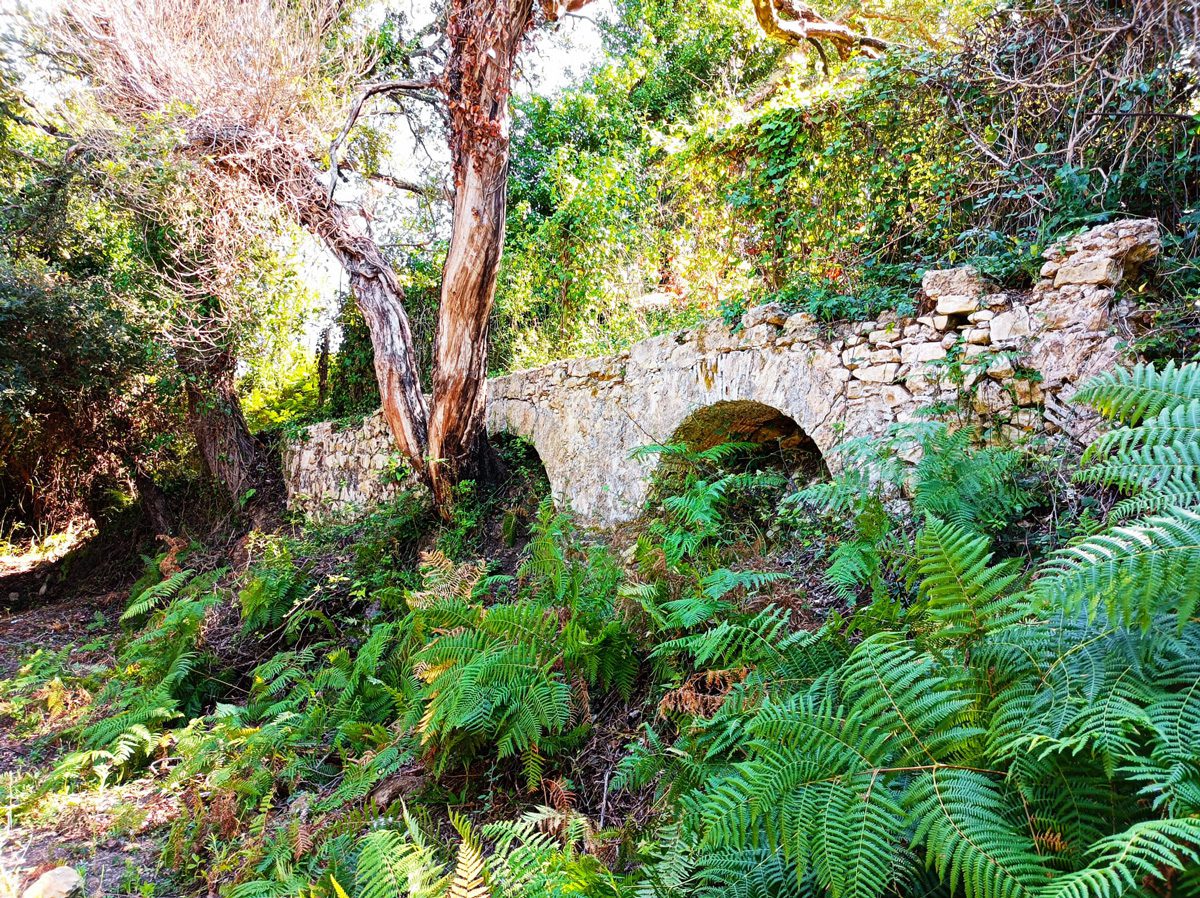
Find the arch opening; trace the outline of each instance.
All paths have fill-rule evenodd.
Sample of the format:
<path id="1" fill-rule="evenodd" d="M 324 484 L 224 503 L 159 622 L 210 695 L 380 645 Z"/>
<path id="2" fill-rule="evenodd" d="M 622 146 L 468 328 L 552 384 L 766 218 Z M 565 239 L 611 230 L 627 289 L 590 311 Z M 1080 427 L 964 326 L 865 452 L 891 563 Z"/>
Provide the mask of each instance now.
<path id="1" fill-rule="evenodd" d="M 545 466 L 534 443 L 526 437 L 505 431 L 489 435 L 489 442 L 498 459 L 499 477 L 487 495 L 479 497 L 483 543 L 488 556 L 496 560 L 504 573 L 515 573 L 520 550 L 527 542 L 541 502 L 551 495 L 551 486 Z"/>
<path id="2" fill-rule="evenodd" d="M 786 474 L 794 481 L 807 482 L 828 476 L 828 469 L 818 446 L 791 417 L 771 406 L 751 400 L 719 401 L 692 412 L 675 431 L 670 442 L 683 444 L 695 452 L 702 452 L 721 444 L 734 442 L 753 444 L 745 453 L 739 453 L 739 467 L 745 470 L 762 470 L 773 469 Z"/>

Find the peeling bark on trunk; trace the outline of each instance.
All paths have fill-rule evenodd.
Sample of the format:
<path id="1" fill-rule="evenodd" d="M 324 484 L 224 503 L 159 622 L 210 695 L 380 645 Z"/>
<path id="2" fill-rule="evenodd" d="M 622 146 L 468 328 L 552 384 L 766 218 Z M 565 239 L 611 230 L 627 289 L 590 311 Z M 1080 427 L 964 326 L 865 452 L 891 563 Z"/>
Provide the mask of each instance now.
<path id="1" fill-rule="evenodd" d="M 434 361 L 433 394 L 429 436 L 430 481 L 439 509 L 448 508 L 453 484 L 462 478 L 487 476 L 493 469 L 485 426 L 487 334 L 504 240 L 510 136 L 509 95 L 516 56 L 533 16 L 533 0 L 503 0 L 486 6 L 469 0 L 453 0 L 448 20 L 451 54 L 444 79 L 451 119 L 451 151 L 455 190 L 451 241 L 443 275 Z"/>
<path id="2" fill-rule="evenodd" d="M 418 362 L 409 321 L 404 309 L 404 292 L 393 270 L 363 222 L 341 206 L 329 201 L 317 169 L 295 148 L 279 143 L 253 157 L 247 169 L 263 190 L 273 196 L 292 212 L 297 222 L 324 243 L 346 271 L 354 298 L 369 330 L 384 416 L 399 448 L 418 474 L 426 474 L 425 458 L 428 445 L 427 410 L 420 386 Z"/>
<path id="3" fill-rule="evenodd" d="M 485 426 L 488 323 L 495 293 L 496 282 L 503 245 L 507 194 L 507 151 L 501 156 L 478 159 L 464 152 L 462 179 L 455 196 L 452 239 L 444 269 L 435 350 L 429 452 L 431 460 L 431 482 L 439 507 L 449 500 L 449 485 L 463 478 L 477 478 L 488 471 L 488 449 Z"/>

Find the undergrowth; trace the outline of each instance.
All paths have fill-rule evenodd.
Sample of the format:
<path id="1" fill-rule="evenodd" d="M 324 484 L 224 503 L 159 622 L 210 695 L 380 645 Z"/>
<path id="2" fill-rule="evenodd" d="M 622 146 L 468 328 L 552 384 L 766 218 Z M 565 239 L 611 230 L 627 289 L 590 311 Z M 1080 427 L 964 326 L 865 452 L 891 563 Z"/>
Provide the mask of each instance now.
<path id="1" fill-rule="evenodd" d="M 162 855 L 181 890 L 257 896 L 723 895 L 855 897 L 965 895 L 974 898 L 1184 897 L 1200 890 L 1200 501 L 1200 370 L 1170 365 L 1099 377 L 1078 396 L 1115 423 L 1083 456 L 1073 489 L 1113 494 L 1106 517 L 1082 514 L 1042 541 L 1007 539 L 1059 485 L 1033 476 L 1033 451 L 985 447 L 972 430 L 922 423 L 840 446 L 840 474 L 811 485 L 747 460 L 747 445 L 653 447 L 666 462 L 648 514 L 617 550 L 544 502 L 477 497 L 439 531 L 422 503 L 410 495 L 358 522 L 257 539 L 243 575 L 187 557 L 188 568 L 144 578 L 129 600 L 117 664 L 96 691 L 70 753 L 44 781 L 8 791 L 11 810 L 24 814 L 49 790 L 80 790 L 147 776 L 179 803 Z M 30 714 L 64 681 L 61 659 L 40 654 L 0 689 L 8 714 Z M 572 779 L 580 752 L 598 754 L 608 771 L 599 790 Z M 824 546 L 811 572 L 775 562 L 815 538 Z M 512 565 L 475 551 L 528 531 Z M 834 590 L 842 606 L 802 616 L 822 582 Z"/>

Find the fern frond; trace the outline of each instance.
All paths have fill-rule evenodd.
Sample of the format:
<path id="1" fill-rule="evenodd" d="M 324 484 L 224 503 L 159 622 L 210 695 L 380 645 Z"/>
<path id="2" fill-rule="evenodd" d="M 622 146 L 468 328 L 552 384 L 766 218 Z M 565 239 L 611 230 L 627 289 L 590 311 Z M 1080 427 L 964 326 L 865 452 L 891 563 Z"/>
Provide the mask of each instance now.
<path id="1" fill-rule="evenodd" d="M 1012 591 L 1020 575 L 1016 561 L 992 565 L 988 539 L 960 526 L 929 517 L 917 540 L 916 569 L 920 577 L 919 592 L 924 611 L 937 626 L 939 635 L 952 640 L 969 641 L 1019 620 L 1026 612 L 1026 607 Z"/>
<path id="2" fill-rule="evenodd" d="M 986 775 L 970 770 L 939 768 L 920 776 L 910 787 L 907 798 L 916 825 L 912 842 L 926 848 L 928 865 L 936 869 L 940 878 L 953 889 L 961 887 L 967 898 L 1034 898 L 1044 878 L 1044 866 L 1031 841 L 1005 814 L 1008 806 L 995 783 Z"/>
<path id="3" fill-rule="evenodd" d="M 1043 565 L 1034 584 L 1035 593 L 1056 607 L 1068 610 L 1085 606 L 1093 616 L 1102 606 L 1111 620 L 1120 625 L 1138 624 L 1147 629 L 1156 614 L 1175 611 L 1180 627 L 1192 616 L 1200 599 L 1200 513 L 1174 507 L 1161 514 L 1127 526 L 1117 527 L 1060 550 Z"/>
<path id="4" fill-rule="evenodd" d="M 1164 409 L 1175 407 L 1200 398 L 1200 364 L 1188 363 L 1178 367 L 1171 360 L 1160 370 L 1151 365 L 1138 364 L 1130 371 L 1119 369 L 1098 376 L 1085 384 L 1074 397 L 1075 401 L 1089 404 L 1108 419 L 1133 424 L 1158 414 Z"/>
<path id="5" fill-rule="evenodd" d="M 1137 893 L 1148 883 L 1166 879 L 1169 872 L 1181 870 L 1200 863 L 1200 818 L 1144 820 L 1121 832 L 1098 841 L 1089 851 L 1095 858 L 1087 868 L 1062 876 L 1046 887 L 1042 898 L 1118 898 Z"/>
<path id="6" fill-rule="evenodd" d="M 172 602 L 195 575 L 194 570 L 180 570 L 168 578 L 145 589 L 132 601 L 121 617 L 122 623 L 141 617 L 158 608 Z"/>
<path id="7" fill-rule="evenodd" d="M 484 860 L 481 846 L 465 818 L 457 814 L 452 814 L 451 819 L 460 836 L 455 867 L 446 894 L 446 898 L 490 898 L 490 892 L 484 880 Z"/>

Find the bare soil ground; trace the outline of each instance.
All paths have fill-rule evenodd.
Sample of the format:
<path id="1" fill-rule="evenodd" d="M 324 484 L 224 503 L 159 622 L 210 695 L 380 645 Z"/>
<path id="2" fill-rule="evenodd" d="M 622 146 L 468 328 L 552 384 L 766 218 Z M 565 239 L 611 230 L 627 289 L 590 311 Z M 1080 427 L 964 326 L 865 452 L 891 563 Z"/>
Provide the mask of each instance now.
<path id="1" fill-rule="evenodd" d="M 77 723 L 99 672 L 111 665 L 120 614 L 127 598 L 127 589 L 89 590 L 69 576 L 58 583 L 46 564 L 31 569 L 16 565 L 11 576 L 0 578 L 0 690 L 39 649 L 57 653 L 69 647 L 59 683 L 35 693 L 25 711 L 15 717 L 0 708 L 0 898 L 15 896 L 41 873 L 59 865 L 72 865 L 84 872 L 88 896 L 168 895 L 155 883 L 159 833 L 174 814 L 172 799 L 158 791 L 152 779 L 65 794 L 55 792 L 27 803 L 21 800 L 29 791 L 21 785 L 28 776 L 43 777 L 70 748 L 62 735 Z M 47 582 L 53 587 L 38 595 Z"/>

